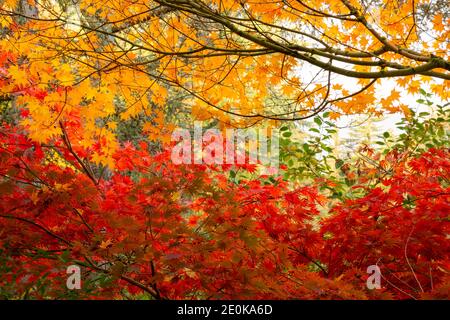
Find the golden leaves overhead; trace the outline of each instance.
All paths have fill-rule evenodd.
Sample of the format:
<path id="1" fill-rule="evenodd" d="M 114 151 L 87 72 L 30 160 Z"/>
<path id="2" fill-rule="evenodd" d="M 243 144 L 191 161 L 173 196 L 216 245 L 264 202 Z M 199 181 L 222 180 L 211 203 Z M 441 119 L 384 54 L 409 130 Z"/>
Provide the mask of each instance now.
<path id="1" fill-rule="evenodd" d="M 272 120 L 308 117 L 326 108 L 331 109 L 334 118 L 344 113 L 360 113 L 380 107 L 388 111 L 402 111 L 398 89 L 383 98 L 375 93 L 387 83 L 382 79 L 394 77 L 398 86 L 415 95 L 422 84 L 417 76 L 426 76 L 432 92 L 447 100 L 449 72 L 448 16 L 424 0 L 386 1 L 376 4 L 358 0 L 290 1 L 270 1 L 194 0 L 189 7 L 177 0 L 144 1 L 140 0 L 107 0 L 95 2 L 82 0 L 64 7 L 49 1 L 29 2 L 35 10 L 16 12 L 17 0 L 2 1 L 1 27 L 11 29 L 0 42 L 1 48 L 14 54 L 19 59 L 8 67 L 9 89 L 32 87 L 48 92 L 50 98 L 21 100 L 21 104 L 30 110 L 30 118 L 24 121 L 35 139 L 45 141 L 60 133 L 56 121 L 72 120 L 81 147 L 99 140 L 106 151 L 94 154 L 94 162 L 107 162 L 117 143 L 115 135 L 118 120 L 129 120 L 142 115 L 155 119 L 145 123 L 145 131 L 154 139 L 165 126 L 163 115 L 171 95 L 183 93 L 184 103 L 191 107 L 193 116 L 199 119 L 217 118 L 225 125 L 249 126 L 265 118 Z M 348 85 L 348 78 L 357 78 L 356 84 Z M 109 130 L 102 130 L 110 122 Z"/>

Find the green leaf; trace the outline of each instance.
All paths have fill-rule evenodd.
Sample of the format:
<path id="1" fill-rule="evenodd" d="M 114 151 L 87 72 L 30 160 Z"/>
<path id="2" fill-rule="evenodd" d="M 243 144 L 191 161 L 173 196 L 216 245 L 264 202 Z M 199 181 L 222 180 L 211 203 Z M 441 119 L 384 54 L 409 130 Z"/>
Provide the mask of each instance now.
<path id="1" fill-rule="evenodd" d="M 333 150 L 331 147 L 323 145 L 322 148 L 323 150 L 329 152 L 330 154 Z"/>
<path id="2" fill-rule="evenodd" d="M 342 167 L 344 163 L 345 162 L 341 159 L 337 159 L 335 163 L 335 168 L 338 169 Z"/>
<path id="3" fill-rule="evenodd" d="M 60 255 L 59 254 L 59 258 L 62 262 L 66 263 L 70 261 L 70 251 L 66 250 Z"/>

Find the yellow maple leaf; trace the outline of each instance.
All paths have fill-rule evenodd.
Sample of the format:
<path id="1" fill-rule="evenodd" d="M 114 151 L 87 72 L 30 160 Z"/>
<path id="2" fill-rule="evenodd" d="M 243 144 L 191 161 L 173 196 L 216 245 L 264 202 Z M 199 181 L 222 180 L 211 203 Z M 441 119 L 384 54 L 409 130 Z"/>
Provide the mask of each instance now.
<path id="1" fill-rule="evenodd" d="M 70 65 L 66 64 L 62 64 L 64 65 L 60 66 L 58 72 L 56 73 L 56 77 L 62 84 L 67 86 L 71 85 L 74 79 L 74 75 L 72 73 Z"/>
<path id="2" fill-rule="evenodd" d="M 99 246 L 99 248 L 104 249 L 106 249 L 114 243 L 109 239 L 105 240 L 107 241 L 102 241 Z"/>
<path id="3" fill-rule="evenodd" d="M 37 191 L 33 191 L 33 192 L 30 197 L 30 198 L 34 205 L 36 205 L 39 199 L 39 197 Z"/>
<path id="4" fill-rule="evenodd" d="M 18 0 L 4 0 L 3 3 L 3 5 L 7 7 L 7 8 L 14 9 L 16 8 Z"/>
<path id="5" fill-rule="evenodd" d="M 411 82 L 407 88 L 408 93 L 414 94 L 419 92 L 420 86 L 420 82 L 417 80 L 415 80 Z"/>
<path id="6" fill-rule="evenodd" d="M 434 17 L 433 22 L 433 26 L 434 30 L 435 30 L 439 32 L 444 30 L 444 25 L 442 17 L 442 15 L 438 14 Z"/>
<path id="7" fill-rule="evenodd" d="M 0 26 L 3 27 L 9 27 L 9 26 L 12 22 L 12 18 L 9 16 L 2 16 L 0 19 Z"/>
<path id="8" fill-rule="evenodd" d="M 14 65 L 9 68 L 9 73 L 12 78 L 17 85 L 26 85 L 29 83 L 28 80 L 27 72 L 18 66 Z"/>

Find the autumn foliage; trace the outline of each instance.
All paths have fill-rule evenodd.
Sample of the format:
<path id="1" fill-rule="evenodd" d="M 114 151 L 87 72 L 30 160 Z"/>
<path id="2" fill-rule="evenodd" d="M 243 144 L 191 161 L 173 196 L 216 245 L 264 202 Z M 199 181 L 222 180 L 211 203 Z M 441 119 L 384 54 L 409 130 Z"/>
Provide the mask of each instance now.
<path id="1" fill-rule="evenodd" d="M 83 293 L 91 297 L 114 298 L 124 290 L 132 294 L 144 291 L 156 298 L 176 299 L 193 297 L 214 298 L 446 298 L 448 294 L 448 234 L 449 190 L 440 183 L 448 177 L 450 168 L 448 151 L 431 149 L 418 158 L 403 161 L 394 167 L 392 175 L 383 179 L 381 187 L 366 191 L 363 197 L 334 204 L 331 210 L 332 215 L 316 225 L 312 222 L 327 201 L 315 185 L 288 190 L 286 182 L 279 179 L 273 184 L 264 184 L 264 177 L 232 183 L 223 168 L 172 165 L 165 151 L 152 156 L 145 145 L 135 148 L 127 144 L 113 156 L 117 162 L 116 170 L 108 180 L 92 181 L 63 144 L 51 147 L 73 166 L 62 167 L 47 160 L 50 147 L 32 142 L 19 130 L 4 126 L 1 133 L 0 175 L 9 178 L 1 183 L 2 251 L 2 288 L 14 287 L 10 294 L 26 292 L 36 297 L 61 296 L 64 291 L 64 266 L 74 261 L 86 267 L 88 289 Z M 376 263 L 388 271 L 383 280 L 391 284 L 379 292 L 365 290 L 366 266 Z M 37 280 L 42 282 L 43 290 L 30 290 Z M 398 161 L 403 154 L 388 154 L 392 161 Z M 406 195 L 414 200 L 409 207 L 404 203 Z M 139 178 L 129 177 L 130 169 L 139 174 Z"/>
<path id="2" fill-rule="evenodd" d="M 386 77 L 411 94 L 421 92 L 420 83 L 427 83 L 433 95 L 442 101 L 448 99 L 449 64 L 448 59 L 448 16 L 436 12 L 430 15 L 435 42 L 423 41 L 419 27 L 408 14 L 411 5 L 423 11 L 423 1 L 396 3 L 388 1 L 379 14 L 384 18 L 381 30 L 370 27 L 373 22 L 357 1 L 325 1 L 326 5 L 317 10 L 309 8 L 312 1 L 287 1 L 256 5 L 250 1 L 194 1 L 190 8 L 181 1 L 109 1 L 103 6 L 81 1 L 82 20 L 73 23 L 71 13 L 60 8 L 53 11 L 29 1 L 3 1 L 1 5 L 0 80 L 2 111 L 0 134 L 0 298 L 74 299 L 450 299 L 450 154 L 448 142 L 449 111 L 444 109 L 424 126 L 416 121 L 410 107 L 400 102 L 400 92 L 393 89 L 387 97 L 379 98 L 374 88 Z M 313 118 L 317 126 L 349 114 L 401 113 L 409 132 L 381 149 L 358 144 L 359 159 L 343 160 L 333 156 L 333 169 L 310 168 L 331 153 L 318 137 L 316 154 L 306 142 L 298 148 L 285 133 L 283 147 L 303 157 L 302 179 L 287 160 L 274 175 L 261 175 L 257 165 L 175 165 L 171 160 L 170 132 L 181 122 L 181 112 L 166 109 L 188 105 L 191 118 L 218 122 L 217 127 L 256 125 L 264 121 L 269 127 L 279 125 L 281 120 L 301 120 L 327 112 L 326 116 Z M 305 62 L 322 69 L 323 82 L 307 83 L 293 75 Z M 82 267 L 82 290 L 66 289 L 66 267 L 74 264 Z M 369 265 L 378 265 L 382 272 L 382 289 L 369 290 L 366 285 Z M 358 88 L 351 92 L 333 80 L 332 75 L 356 77 Z M 316 30 L 308 35 L 295 31 L 296 19 Z M 19 10 L 17 3 L 35 5 L 39 12 Z M 351 64 L 352 69 L 332 64 L 336 61 Z M 301 46 L 306 36 L 315 45 Z M 213 31 L 204 33 L 208 23 Z M 378 34 L 389 30 L 388 37 Z"/>

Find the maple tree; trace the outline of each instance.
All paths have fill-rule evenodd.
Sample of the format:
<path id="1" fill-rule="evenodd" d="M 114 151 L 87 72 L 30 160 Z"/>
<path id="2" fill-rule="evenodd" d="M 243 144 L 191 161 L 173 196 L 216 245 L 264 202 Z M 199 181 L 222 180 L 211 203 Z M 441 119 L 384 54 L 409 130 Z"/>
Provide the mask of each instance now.
<path id="1" fill-rule="evenodd" d="M 109 180 L 92 180 L 62 139 L 51 146 L 43 146 L 33 142 L 17 129 L 3 127 L 1 134 L 0 174 L 6 178 L 1 184 L 2 254 L 4 261 L 2 273 L 2 290 L 13 284 L 14 290 L 10 294 L 20 293 L 41 298 L 63 295 L 65 274 L 60 271 L 70 262 L 86 267 L 86 286 L 81 295 L 102 298 L 136 294 L 142 291 L 157 299 L 194 298 L 413 298 L 448 297 L 448 232 L 449 192 L 446 183 L 450 167 L 447 150 L 430 149 L 418 158 L 404 159 L 404 153 L 392 152 L 385 156 L 392 165 L 389 175 L 381 175 L 381 185 L 376 188 L 365 188 L 363 179 L 359 187 L 367 189 L 364 196 L 353 199 L 344 199 L 332 205 L 329 217 L 321 220 L 319 228 L 312 223 L 326 203 L 325 194 L 319 192 L 319 185 L 305 186 L 290 190 L 280 176 L 272 183 L 265 184 L 264 179 L 243 179 L 237 184 L 229 180 L 226 169 L 202 165 L 184 166 L 171 164 L 167 151 L 150 156 L 145 143 L 136 148 L 128 144 L 115 153 L 116 169 Z M 379 293 L 365 290 L 365 269 L 368 264 L 378 264 L 390 271 L 383 278 L 391 285 Z M 46 153 L 50 150 L 57 152 L 68 165 L 64 168 Z M 130 169 L 141 174 L 134 179 L 127 173 Z M 36 284 L 37 278 L 43 283 L 41 291 Z M 247 164 L 241 170 L 253 170 Z"/>
<path id="2" fill-rule="evenodd" d="M 219 119 L 221 124 L 243 127 L 269 121 L 302 119 L 314 116 L 328 108 L 333 118 L 352 113 L 408 112 L 398 90 L 394 90 L 386 97 L 380 98 L 376 90 L 389 84 L 382 79 L 392 78 L 400 88 L 406 88 L 410 93 L 418 92 L 421 82 L 429 82 L 433 92 L 444 100 L 448 98 L 449 64 L 448 56 L 449 16 L 444 2 L 411 1 L 384 1 L 328 0 L 318 4 L 312 1 L 269 1 L 265 3 L 250 1 L 101 1 L 93 3 L 89 1 L 67 2 L 9 0 L 2 3 L 1 16 L 4 36 L 0 43 L 1 48 L 17 57 L 9 67 L 10 85 L 3 90 L 14 96 L 24 87 L 31 85 L 52 93 L 40 100 L 35 97 L 21 98 L 16 103 L 27 106 L 33 121 L 23 120 L 30 128 L 32 137 L 42 142 L 62 132 L 53 123 L 74 115 L 83 118 L 78 132 L 85 147 L 101 137 L 106 147 L 103 154 L 96 154 L 97 162 L 112 165 L 111 155 L 118 146 L 115 138 L 117 122 L 141 115 L 146 116 L 145 131 L 152 140 L 172 131 L 169 123 L 164 123 L 167 104 L 173 95 L 184 94 L 183 103 L 197 119 Z M 335 75 L 358 79 L 353 86 L 345 86 Z"/>
<path id="3" fill-rule="evenodd" d="M 133 1 L 67 2 L 7 0 L 0 3 L 0 87 L 1 91 L 0 174 L 0 296 L 7 298 L 57 298 L 244 299 L 449 299 L 449 185 L 448 104 L 441 105 L 436 116 L 423 121 L 401 100 L 402 92 L 420 93 L 427 108 L 432 94 L 445 103 L 448 99 L 449 70 L 449 17 L 445 1 L 358 1 L 354 0 L 300 1 Z M 257 165 L 176 165 L 170 160 L 170 135 L 185 107 L 193 119 L 205 120 L 221 129 L 228 126 L 243 127 L 312 118 L 318 135 L 299 143 L 290 139 L 294 127 L 281 127 L 281 171 L 271 176 L 258 174 Z M 358 160 L 338 158 L 326 143 L 336 131 L 333 120 L 348 114 L 376 115 L 403 112 L 402 133 L 398 138 L 383 133 L 382 150 L 364 145 L 357 150 Z M 65 268 L 72 263 L 83 267 L 83 289 L 67 290 Z M 368 290 L 366 283 L 368 265 L 378 265 L 383 271 L 383 289 Z M 377 91 L 388 83 L 398 85 L 383 98 Z M 350 87 L 345 84 L 347 78 L 357 79 Z M 430 93 L 420 88 L 425 83 Z"/>

